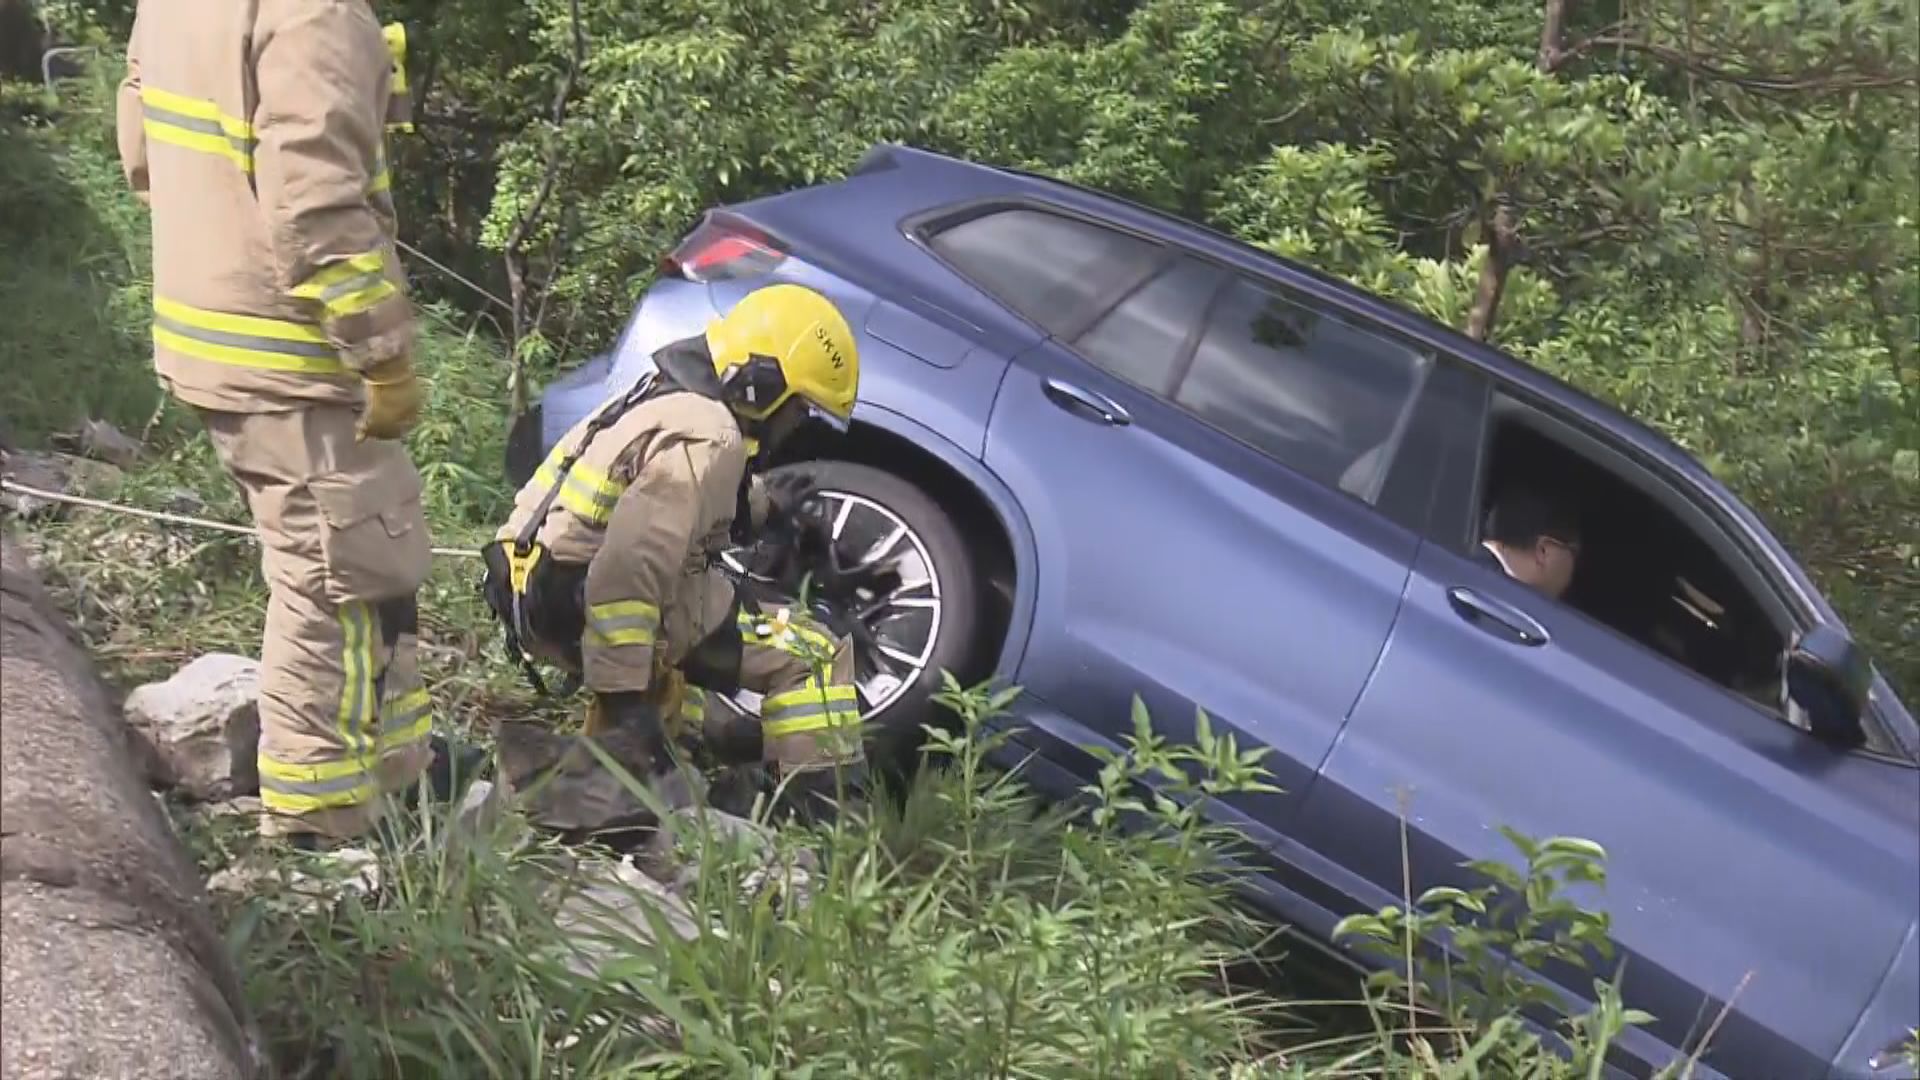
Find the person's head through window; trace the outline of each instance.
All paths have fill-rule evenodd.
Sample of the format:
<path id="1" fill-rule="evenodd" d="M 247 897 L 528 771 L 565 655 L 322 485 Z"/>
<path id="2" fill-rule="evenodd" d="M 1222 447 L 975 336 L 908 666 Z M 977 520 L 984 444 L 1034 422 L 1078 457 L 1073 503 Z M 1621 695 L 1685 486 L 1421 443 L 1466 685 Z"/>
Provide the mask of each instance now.
<path id="1" fill-rule="evenodd" d="M 1483 532 L 1483 545 L 1508 575 L 1557 599 L 1564 595 L 1573 580 L 1580 548 L 1580 534 L 1576 516 L 1567 506 L 1534 490 L 1515 488 L 1503 492 L 1490 507 Z"/>

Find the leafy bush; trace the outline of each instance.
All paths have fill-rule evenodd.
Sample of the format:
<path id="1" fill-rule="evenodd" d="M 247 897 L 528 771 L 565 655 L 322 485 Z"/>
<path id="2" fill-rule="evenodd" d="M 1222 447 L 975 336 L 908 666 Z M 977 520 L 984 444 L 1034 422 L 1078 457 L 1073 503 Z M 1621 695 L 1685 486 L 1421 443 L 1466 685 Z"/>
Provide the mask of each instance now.
<path id="1" fill-rule="evenodd" d="M 886 803 L 825 829 L 784 829 L 778 842 L 789 855 L 804 847 L 823 865 L 807 907 L 785 912 L 769 899 L 740 904 L 759 862 L 715 834 L 681 839 L 700 859 L 688 896 L 706 918 L 690 941 L 662 932 L 657 946 L 609 939 L 616 957 L 595 976 L 566 964 L 569 931 L 557 924 L 539 883 L 570 875 L 560 851 L 510 817 L 478 842 L 447 844 L 444 813 L 430 811 L 419 834 L 380 851 L 381 892 L 318 908 L 269 883 L 229 913 L 233 943 L 276 1054 L 289 1062 L 330 1057 L 337 1075 L 677 1075 L 966 1076 L 1174 1076 L 1206 1074 L 1263 1054 L 1282 1005 L 1261 993 L 1223 986 L 1223 971 L 1249 956 L 1260 934 L 1231 904 L 1231 881 L 1214 854 L 1222 836 L 1169 796 L 1142 800 L 1118 793 L 1150 773 L 1181 776 L 1171 797 L 1258 783 L 1253 762 L 1235 756 L 1237 781 L 1199 751 L 1136 741 L 1087 792 L 1093 812 L 1041 807 L 1016 778 L 984 768 L 985 756 L 1005 738 L 982 725 L 1008 698 L 949 684 L 945 700 L 965 720 L 958 733 L 936 732 L 932 754 L 946 764 L 896 810 Z M 1142 814 L 1147 828 L 1124 830 L 1111 810 Z M 233 857 L 215 845 L 210 860 Z"/>
<path id="2" fill-rule="evenodd" d="M 1502 833 L 1523 857 L 1519 872 L 1499 860 L 1474 860 L 1464 865 L 1489 883 L 1469 891 L 1447 886 L 1429 889 L 1410 907 L 1389 906 L 1376 914 L 1350 916 L 1335 926 L 1335 939 L 1352 938 L 1387 966 L 1368 979 L 1371 987 L 1392 996 L 1377 1003 L 1376 1015 L 1402 1019 L 1382 1025 L 1377 1041 L 1366 1049 L 1386 1075 L 1519 1076 L 1542 1079 L 1598 1076 L 1611 1046 L 1628 1027 L 1652 1022 L 1652 1015 L 1623 1005 L 1619 976 L 1592 979 L 1592 1005 L 1576 1013 L 1536 976 L 1550 964 L 1581 973 L 1613 957 L 1607 915 L 1579 908 L 1561 894 L 1568 884 L 1605 884 L 1604 850 L 1589 840 L 1564 836 L 1535 841 L 1504 827 Z M 1550 1051 L 1521 1020 L 1544 1006 L 1559 1018 L 1564 1054 Z M 1662 1076 L 1682 1075 L 1689 1062 L 1663 1069 Z"/>

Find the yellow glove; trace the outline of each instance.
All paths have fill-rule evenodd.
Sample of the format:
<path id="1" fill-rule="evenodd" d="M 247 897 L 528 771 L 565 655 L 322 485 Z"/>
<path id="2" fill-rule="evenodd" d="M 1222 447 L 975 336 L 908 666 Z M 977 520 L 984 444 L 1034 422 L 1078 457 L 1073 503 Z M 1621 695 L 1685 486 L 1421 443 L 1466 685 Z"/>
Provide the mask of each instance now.
<path id="1" fill-rule="evenodd" d="M 410 358 L 403 356 L 371 366 L 363 374 L 367 401 L 356 428 L 356 439 L 401 439 L 418 423 L 424 396 L 424 387 L 413 371 Z"/>

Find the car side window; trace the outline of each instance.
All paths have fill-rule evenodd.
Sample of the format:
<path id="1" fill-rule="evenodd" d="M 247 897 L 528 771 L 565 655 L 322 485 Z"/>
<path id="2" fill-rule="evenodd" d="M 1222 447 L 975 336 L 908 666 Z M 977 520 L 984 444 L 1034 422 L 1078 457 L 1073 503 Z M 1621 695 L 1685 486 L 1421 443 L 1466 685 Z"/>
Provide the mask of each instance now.
<path id="1" fill-rule="evenodd" d="M 1053 334 L 1075 328 L 1108 294 L 1145 275 L 1162 254 L 1161 246 L 1122 232 L 1058 214 L 1027 208 L 1010 208 L 969 218 L 935 233 L 928 241 L 933 250 L 980 288 Z"/>
<path id="2" fill-rule="evenodd" d="M 1076 350 L 1096 365 L 1138 386 L 1164 396 L 1168 394 L 1179 362 L 1190 347 L 1222 274 L 1207 264 L 1183 258 L 1124 298 L 1073 343 Z"/>
<path id="3" fill-rule="evenodd" d="M 1190 412 L 1310 478 L 1364 497 L 1387 462 L 1393 439 L 1411 408 L 1432 358 L 1428 354 L 1294 299 L 1273 288 L 1236 277 L 1216 301 L 1186 369 L 1177 376 L 1171 397 Z"/>

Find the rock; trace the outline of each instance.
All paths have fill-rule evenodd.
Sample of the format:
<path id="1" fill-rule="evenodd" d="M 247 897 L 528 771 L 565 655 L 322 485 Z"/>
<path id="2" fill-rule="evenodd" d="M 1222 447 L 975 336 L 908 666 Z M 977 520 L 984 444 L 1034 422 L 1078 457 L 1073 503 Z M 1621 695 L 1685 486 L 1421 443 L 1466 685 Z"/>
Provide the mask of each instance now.
<path id="1" fill-rule="evenodd" d="M 650 827 L 655 815 L 622 778 L 603 766 L 587 745 L 586 737 L 556 733 L 536 723 L 497 723 L 495 733 L 500 774 L 509 792 L 519 800 L 530 821 L 544 828 L 567 833 L 589 833 Z M 635 732 L 617 728 L 595 737 L 602 750 L 636 779 L 644 775 L 646 755 Z M 697 775 L 686 769 L 676 769 L 653 781 L 656 797 L 668 808 L 694 803 L 703 792 Z"/>
<path id="2" fill-rule="evenodd" d="M 48 441 L 58 449 L 123 468 L 130 468 L 138 463 L 142 448 L 140 443 L 120 431 L 113 425 L 105 421 L 90 419 L 84 423 L 78 432 L 55 435 Z"/>
<path id="3" fill-rule="evenodd" d="M 470 836 L 482 836 L 488 833 L 498 821 L 504 800 L 492 782 L 485 780 L 475 780 L 468 787 L 454 813 L 452 827 Z"/>
<path id="4" fill-rule="evenodd" d="M 198 871 L 132 762 L 126 726 L 14 541 L 0 535 L 0 654 L 6 658 L 0 693 L 0 954 L 0 1075 L 27 1080 L 88 1077 L 246 1080 L 260 1073 L 237 972 L 210 915 Z"/>
<path id="5" fill-rule="evenodd" d="M 22 452 L 0 453 L 0 473 L 19 484 L 55 494 L 69 494 L 79 491 L 99 490 L 113 486 L 124 475 L 120 469 L 110 464 L 65 454 Z M 50 514 L 61 509 L 63 505 L 53 500 L 8 490 L 0 493 L 0 506 L 21 517 L 36 517 Z"/>
<path id="6" fill-rule="evenodd" d="M 382 879 L 379 857 L 370 850 L 358 847 L 344 847 L 278 862 L 260 851 L 215 873 L 207 882 L 207 891 L 235 897 L 251 897 L 288 912 L 313 913 L 336 904 L 350 894 L 364 898 L 379 890 Z"/>
<path id="7" fill-rule="evenodd" d="M 203 497 L 193 490 L 181 487 L 168 489 L 161 501 L 161 508 L 166 511 L 177 514 L 196 516 L 204 514 L 208 507 Z"/>
<path id="8" fill-rule="evenodd" d="M 680 895 L 693 895 L 701 870 L 701 860 L 722 852 L 731 858 L 754 864 L 741 880 L 740 903 L 749 905 L 768 898 L 777 913 L 791 913 L 804 908 L 811 900 L 811 882 L 819 867 L 814 852 L 801 847 L 782 848 L 774 831 L 762 824 L 710 807 L 690 807 L 676 810 L 636 856 L 640 866 Z"/>
<path id="9" fill-rule="evenodd" d="M 442 840 L 449 854 L 457 856 L 468 847 L 503 841 L 501 825 L 508 801 L 505 791 L 490 780 L 473 780 L 467 787 L 458 806 L 453 811 L 449 825 L 444 831 Z M 449 859 L 457 869 L 463 865 L 456 859 Z"/>
<path id="10" fill-rule="evenodd" d="M 576 974 L 596 977 L 607 962 L 631 953 L 635 948 L 656 944 L 656 919 L 669 932 L 687 941 L 700 934 L 700 921 L 684 899 L 625 859 L 582 862 L 562 884 L 555 921 L 568 945 L 564 963 Z"/>
<path id="11" fill-rule="evenodd" d="M 139 442 L 123 433 L 112 424 L 98 420 L 88 420 L 82 427 L 79 438 L 81 452 L 91 458 L 109 463 L 123 469 L 131 468 L 138 463 L 143 448 Z"/>
<path id="12" fill-rule="evenodd" d="M 257 751 L 259 727 L 257 704 L 260 665 L 250 658 L 217 652 L 197 658 L 163 682 L 140 686 L 124 702 L 128 720 L 151 748 L 161 770 L 155 781 L 202 801 L 217 801 L 258 792 Z"/>

